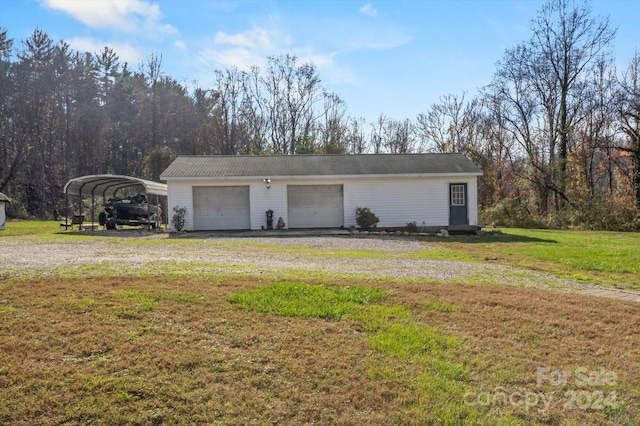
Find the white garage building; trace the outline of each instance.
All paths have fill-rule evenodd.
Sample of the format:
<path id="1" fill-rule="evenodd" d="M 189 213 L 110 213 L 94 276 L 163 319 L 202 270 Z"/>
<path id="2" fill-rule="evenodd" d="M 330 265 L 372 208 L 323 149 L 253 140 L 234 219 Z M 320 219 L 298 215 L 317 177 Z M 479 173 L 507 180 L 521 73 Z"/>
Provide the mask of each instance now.
<path id="1" fill-rule="evenodd" d="M 481 169 L 461 154 L 366 154 L 362 155 L 223 156 L 179 156 L 159 177 L 168 183 L 168 217 L 172 217 L 174 207 L 186 207 L 185 230 L 259 230 L 267 227 L 267 211 L 273 211 L 273 227 L 281 217 L 288 229 L 356 227 L 355 208 L 367 207 L 380 218 L 378 228 L 401 228 L 411 221 L 426 229 L 474 229 L 477 224 L 477 177 L 482 174 Z"/>

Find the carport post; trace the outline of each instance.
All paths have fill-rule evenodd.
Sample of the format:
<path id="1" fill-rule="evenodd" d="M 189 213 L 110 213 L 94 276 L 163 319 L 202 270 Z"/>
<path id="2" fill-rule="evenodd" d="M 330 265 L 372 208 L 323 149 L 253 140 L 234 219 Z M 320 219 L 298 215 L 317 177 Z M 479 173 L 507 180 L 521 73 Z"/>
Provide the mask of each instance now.
<path id="1" fill-rule="evenodd" d="M 69 225 L 68 222 L 69 201 L 68 196 L 69 198 L 68 192 L 65 192 L 65 230 L 67 230 Z"/>
<path id="2" fill-rule="evenodd" d="M 94 212 L 95 208 L 94 201 L 94 193 L 95 189 L 96 188 L 92 189 L 91 198 L 92 201 L 91 206 L 91 224 L 92 228 L 91 228 L 93 231 L 94 221 Z"/>
<path id="3" fill-rule="evenodd" d="M 79 195 L 78 204 L 79 215 L 82 216 L 84 215 L 83 208 L 83 201 L 82 190 L 82 186 L 79 191 Z"/>
<path id="4" fill-rule="evenodd" d="M 159 215 L 159 219 L 158 224 L 159 222 L 159 227 L 161 230 L 163 222 L 162 217 L 162 211 L 159 199 L 159 195 L 158 194 L 154 194 L 156 195 L 156 200 L 155 204 L 157 207 L 158 208 L 157 213 Z"/>

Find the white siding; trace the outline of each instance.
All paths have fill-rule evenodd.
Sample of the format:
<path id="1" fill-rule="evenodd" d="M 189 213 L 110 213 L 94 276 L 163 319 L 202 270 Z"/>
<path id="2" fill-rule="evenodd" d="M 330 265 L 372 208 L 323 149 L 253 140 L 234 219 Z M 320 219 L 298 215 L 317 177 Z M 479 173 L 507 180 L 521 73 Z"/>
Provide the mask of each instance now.
<path id="1" fill-rule="evenodd" d="M 469 223 L 475 226 L 477 219 L 476 177 L 460 178 L 406 178 L 386 179 L 382 178 L 354 180 L 347 181 L 344 186 L 345 220 L 345 227 L 357 226 L 355 219 L 355 208 L 360 207 L 367 207 L 380 218 L 379 227 L 404 227 L 407 223 L 415 221 L 418 227 L 423 226 L 432 227 L 447 226 L 449 222 L 449 182 L 468 183 L 469 194 L 468 198 L 469 216 Z"/>
<path id="2" fill-rule="evenodd" d="M 478 225 L 478 219 L 477 212 L 478 208 L 477 187 L 477 177 L 473 176 L 467 180 L 468 184 L 468 206 L 469 210 L 468 212 L 470 225 Z"/>
<path id="3" fill-rule="evenodd" d="M 269 189 L 263 182 L 251 184 L 251 200 L 250 204 L 251 208 L 251 229 L 258 230 L 267 227 L 266 216 L 266 210 L 273 210 L 273 226 L 275 230 L 279 218 L 282 217 L 286 227 L 288 227 L 287 206 L 287 185 L 281 182 L 272 182 Z"/>
<path id="4" fill-rule="evenodd" d="M 404 227 L 407 223 L 415 221 L 420 226 L 439 226 L 448 225 L 448 184 L 446 180 L 434 179 L 370 179 L 366 180 L 349 182 L 345 184 L 345 227 L 357 226 L 355 219 L 355 209 L 359 207 L 367 207 L 380 218 L 379 227 Z"/>
<path id="5" fill-rule="evenodd" d="M 185 181 L 169 181 L 167 186 L 168 192 L 168 205 L 167 212 L 168 222 L 170 229 L 174 229 L 172 221 L 175 207 L 186 207 L 185 223 L 184 230 L 193 230 L 193 211 L 192 188 L 193 182 Z"/>
<path id="6" fill-rule="evenodd" d="M 274 211 L 274 229 L 280 216 L 284 219 L 286 229 L 289 225 L 287 198 L 287 185 L 343 185 L 344 227 L 357 226 L 355 219 L 355 208 L 360 207 L 369 207 L 380 219 L 379 227 L 403 227 L 409 222 L 415 221 L 418 225 L 444 227 L 448 225 L 449 217 L 449 183 L 468 183 L 468 216 L 470 225 L 477 225 L 477 176 L 454 176 L 456 177 L 366 178 L 331 178 L 313 179 L 308 178 L 290 179 L 280 179 L 274 176 L 268 190 L 262 179 L 192 180 L 169 180 L 168 185 L 168 215 L 170 227 L 174 206 L 187 207 L 185 230 L 193 230 L 193 212 L 192 185 L 209 186 L 250 185 L 250 213 L 251 229 L 258 230 L 266 226 L 266 211 L 270 209 Z"/>

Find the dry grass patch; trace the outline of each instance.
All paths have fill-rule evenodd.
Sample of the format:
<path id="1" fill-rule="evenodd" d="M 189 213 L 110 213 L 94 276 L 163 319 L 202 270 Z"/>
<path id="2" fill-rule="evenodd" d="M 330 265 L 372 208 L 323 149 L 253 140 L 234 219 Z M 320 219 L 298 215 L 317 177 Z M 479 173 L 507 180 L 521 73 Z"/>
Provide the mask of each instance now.
<path id="1" fill-rule="evenodd" d="M 494 412 L 509 412 L 521 421 L 549 424 L 638 424 L 640 417 L 638 406 L 640 394 L 640 337 L 637 332 L 640 325 L 640 304 L 546 290 L 490 286 L 432 284 L 426 289 L 421 285 L 405 285 L 403 291 L 395 293 L 394 300 L 412 308 L 418 322 L 432 325 L 444 332 L 461 337 L 465 344 L 464 362 L 472 371 L 468 384 L 474 393 L 467 400 Z M 538 394 L 537 403 L 527 408 L 521 397 L 526 397 L 528 393 Z M 425 302 L 425 296 L 456 309 L 433 309 L 433 302 Z M 500 401 L 500 391 L 514 398 L 503 405 Z M 606 397 L 616 396 L 615 407 L 608 407 Z M 550 408 L 543 410 L 543 396 L 551 400 Z M 607 381 L 602 373 L 613 373 L 616 379 Z"/>
<path id="2" fill-rule="evenodd" d="M 360 333 L 348 323 L 305 318 L 289 319 L 280 316 L 247 312 L 228 303 L 227 298 L 232 293 L 253 288 L 261 283 L 239 279 L 216 285 L 190 278 L 169 282 L 156 279 L 115 279 L 80 281 L 57 280 L 12 284 L 3 288 L 3 296 L 12 310 L 3 314 L 0 330 L 0 424 L 171 423 L 257 424 L 280 423 L 299 424 L 309 422 L 356 424 L 368 419 L 381 424 L 388 414 L 385 408 L 398 394 L 398 385 L 380 384 L 367 378 L 368 362 L 380 363 Z"/>
<path id="3" fill-rule="evenodd" d="M 640 339 L 638 332 L 640 305 L 543 290 L 507 287 L 442 284 L 374 284 L 390 294 L 384 299 L 366 302 L 344 314 L 341 320 L 287 316 L 249 311 L 229 302 L 229 297 L 275 284 L 253 278 L 231 278 L 218 281 L 186 277 L 176 280 L 158 277 L 25 281 L 0 284 L 0 424 L 386 424 L 639 424 L 638 400 L 640 385 Z M 604 369 L 617 374 L 614 386 L 599 384 L 578 388 L 575 375 L 564 384 L 537 383 L 536 370 L 548 366 L 549 372 Z M 547 411 L 514 403 L 481 405 L 475 396 L 493 392 L 498 385 L 512 394 L 531 392 L 556 395 Z M 621 403 L 614 409 L 566 409 L 566 394 L 571 391 L 616 392 Z M 357 287 L 357 282 L 332 283 Z"/>

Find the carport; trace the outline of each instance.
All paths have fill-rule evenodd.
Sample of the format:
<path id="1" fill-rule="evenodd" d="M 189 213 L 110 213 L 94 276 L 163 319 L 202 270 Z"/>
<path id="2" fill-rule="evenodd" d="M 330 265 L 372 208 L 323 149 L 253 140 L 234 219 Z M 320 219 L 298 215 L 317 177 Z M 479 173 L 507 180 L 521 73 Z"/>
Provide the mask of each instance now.
<path id="1" fill-rule="evenodd" d="M 110 198 L 116 198 L 119 191 L 130 188 L 138 188 L 138 192 L 147 195 L 155 195 L 155 204 L 160 206 L 160 197 L 167 197 L 167 185 L 160 183 L 129 176 L 103 174 L 101 175 L 88 175 L 75 178 L 68 181 L 64 187 L 65 199 L 65 227 L 72 226 L 69 222 L 69 206 L 70 208 L 69 196 L 78 196 L 79 200 L 78 207 L 79 215 L 83 216 L 83 209 L 82 200 L 86 197 L 91 196 L 91 206 L 95 205 L 95 196 L 101 196 L 104 201 Z M 95 226 L 95 220 L 93 208 L 91 210 L 91 221 L 92 227 Z"/>

